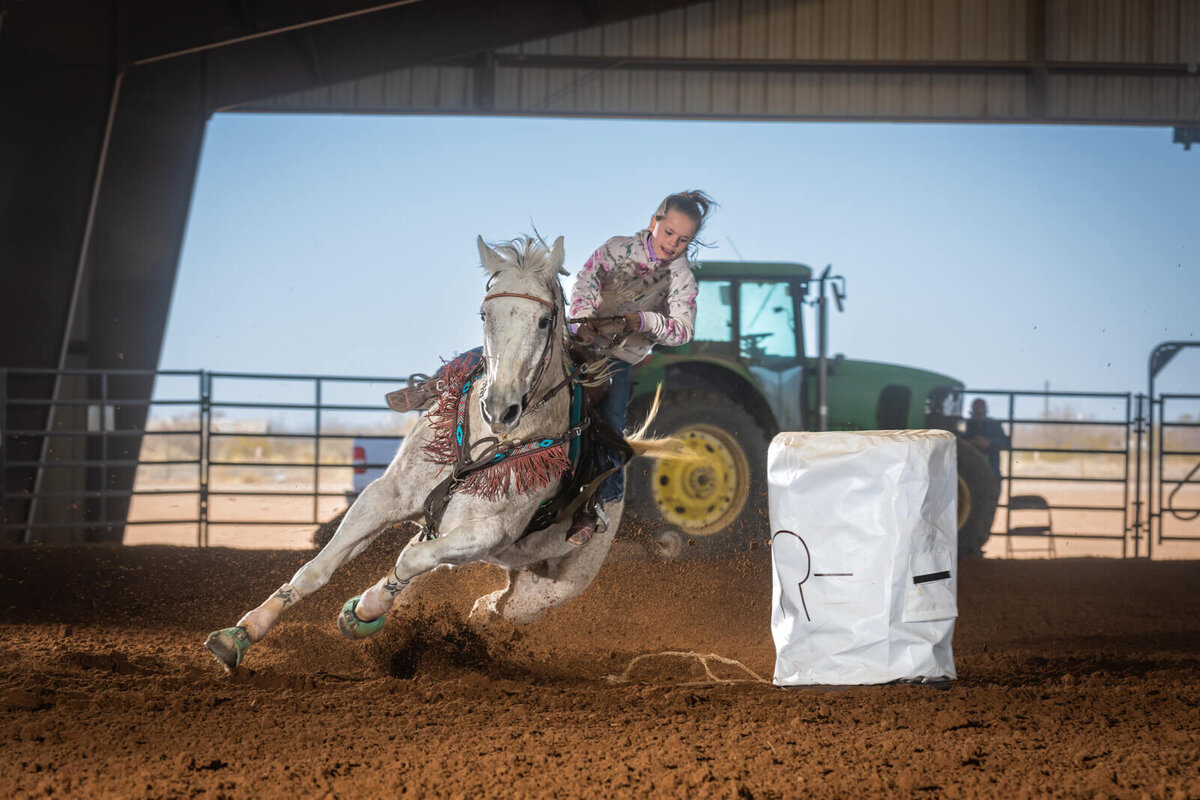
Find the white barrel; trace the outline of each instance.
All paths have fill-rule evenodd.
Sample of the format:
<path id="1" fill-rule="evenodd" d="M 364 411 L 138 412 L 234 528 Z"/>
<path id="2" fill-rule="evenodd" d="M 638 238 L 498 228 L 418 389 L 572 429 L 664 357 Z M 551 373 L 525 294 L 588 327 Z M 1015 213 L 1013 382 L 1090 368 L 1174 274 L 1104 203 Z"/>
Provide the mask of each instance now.
<path id="1" fill-rule="evenodd" d="M 777 653 L 774 681 L 779 686 L 871 684 L 956 678 L 952 650 L 953 625 L 957 615 L 956 442 L 952 433 L 930 430 L 843 432 L 783 432 L 774 438 L 767 453 L 773 572 L 771 629 Z"/>

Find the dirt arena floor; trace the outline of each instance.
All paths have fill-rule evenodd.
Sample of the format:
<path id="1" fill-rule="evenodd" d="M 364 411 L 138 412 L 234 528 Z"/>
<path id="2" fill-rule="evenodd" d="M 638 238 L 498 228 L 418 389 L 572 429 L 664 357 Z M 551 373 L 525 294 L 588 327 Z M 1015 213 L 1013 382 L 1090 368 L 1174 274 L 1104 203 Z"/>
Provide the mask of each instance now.
<path id="1" fill-rule="evenodd" d="M 730 562 L 654 562 L 632 546 L 618 548 L 586 594 L 533 626 L 472 633 L 463 621 L 475 596 L 496 586 L 498 574 L 485 567 L 438 571 L 421 587 L 422 603 L 394 613 L 382 635 L 364 643 L 345 642 L 333 621 L 342 600 L 372 583 L 392 563 L 395 541 L 382 540 L 286 618 L 231 680 L 200 646 L 209 630 L 230 624 L 284 581 L 308 556 L 307 552 L 146 547 L 9 547 L 0 554 L 0 796 L 276 798 L 676 797 L 680 798 L 973 797 L 1200 798 L 1200 561 L 981 560 L 962 564 L 956 658 L 960 679 L 945 690 L 908 686 L 784 690 L 756 682 L 714 684 L 693 658 L 648 655 L 672 650 L 719 654 L 769 679 L 775 654 L 769 632 L 770 570 L 763 550 Z M 749 677 L 736 667 L 713 662 L 714 675 L 730 679 Z"/>

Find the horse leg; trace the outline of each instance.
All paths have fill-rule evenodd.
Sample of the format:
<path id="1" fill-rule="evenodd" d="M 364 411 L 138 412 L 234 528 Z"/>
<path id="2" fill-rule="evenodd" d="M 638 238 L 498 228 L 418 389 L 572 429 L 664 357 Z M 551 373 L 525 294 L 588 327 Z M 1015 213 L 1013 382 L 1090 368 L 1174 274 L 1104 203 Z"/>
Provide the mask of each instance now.
<path id="1" fill-rule="evenodd" d="M 564 523 L 534 534 L 498 556 L 501 561 L 513 561 L 521 566 L 507 567 L 508 586 L 478 598 L 470 611 L 470 624 L 475 627 L 486 627 L 493 619 L 504 619 L 519 625 L 527 625 L 540 619 L 547 611 L 579 596 L 591 585 L 605 560 L 620 524 L 624 503 L 605 506 L 610 523 L 604 533 L 596 534 L 586 547 L 567 547 L 563 545 Z M 527 558 L 537 552 L 562 553 L 537 561 Z"/>
<path id="2" fill-rule="evenodd" d="M 498 609 L 505 603 L 516 587 L 519 574 L 527 568 L 505 568 L 506 582 L 504 587 L 488 594 L 477 598 L 468 617 L 468 624 L 477 629 L 481 629 L 487 626 L 500 613 Z"/>
<path id="3" fill-rule="evenodd" d="M 508 584 L 505 588 L 478 598 L 472 609 L 470 623 L 481 628 L 497 617 L 519 625 L 537 622 L 549 609 L 562 605 L 582 593 L 593 581 L 606 558 L 619 524 L 623 505 L 614 505 L 605 509 L 610 518 L 609 528 L 602 533 L 598 533 L 586 547 L 578 548 L 573 547 L 563 556 L 548 559 L 516 569 L 507 569 Z M 552 546 L 562 541 L 563 526 L 559 525 L 537 535 L 545 535 Z"/>
<path id="4" fill-rule="evenodd" d="M 339 631 L 347 638 L 361 638 L 372 635 L 380 629 L 395 601 L 415 578 L 442 565 L 458 566 L 480 560 L 501 546 L 515 528 L 521 513 L 512 511 L 498 513 L 495 503 L 471 497 L 463 497 L 451 503 L 443 520 L 440 538 L 424 541 L 410 541 L 400 554 L 392 570 L 361 595 L 347 600 L 338 618 Z"/>
<path id="5" fill-rule="evenodd" d="M 389 525 L 406 518 L 416 511 L 416 503 L 411 501 L 410 492 L 401 491 L 396 481 L 387 474 L 367 486 L 346 514 L 330 542 L 263 603 L 243 616 L 234 627 L 212 632 L 204 644 L 230 673 L 239 666 L 250 646 L 264 638 L 285 610 L 326 584 L 336 570 L 363 550 Z"/>

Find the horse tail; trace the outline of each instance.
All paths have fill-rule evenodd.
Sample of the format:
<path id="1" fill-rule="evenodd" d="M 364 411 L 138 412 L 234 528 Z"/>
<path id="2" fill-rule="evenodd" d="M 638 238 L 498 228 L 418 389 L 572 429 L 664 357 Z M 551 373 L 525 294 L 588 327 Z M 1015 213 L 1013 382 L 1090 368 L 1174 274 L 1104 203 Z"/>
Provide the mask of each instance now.
<path id="1" fill-rule="evenodd" d="M 687 460 L 698 460 L 700 456 L 692 448 L 688 447 L 684 439 L 676 436 L 658 437 L 651 437 L 648 432 L 660 409 L 663 384 L 659 383 L 647 416 L 638 430 L 626 437 L 626 441 L 633 450 L 635 456 L 645 456 L 656 459 Z"/>
<path id="2" fill-rule="evenodd" d="M 684 439 L 672 436 L 649 439 L 640 439 L 626 438 L 628 443 L 634 451 L 634 456 L 646 456 L 654 459 L 671 460 L 701 460 L 700 456 L 687 446 Z"/>

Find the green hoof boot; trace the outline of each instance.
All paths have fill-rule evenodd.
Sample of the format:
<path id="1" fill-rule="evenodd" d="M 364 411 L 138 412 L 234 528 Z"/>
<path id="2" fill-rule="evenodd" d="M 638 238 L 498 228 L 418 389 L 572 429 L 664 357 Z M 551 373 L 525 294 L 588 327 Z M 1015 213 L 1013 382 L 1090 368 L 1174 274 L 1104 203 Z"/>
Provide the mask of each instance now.
<path id="1" fill-rule="evenodd" d="M 347 600 L 338 616 L 338 629 L 342 636 L 348 639 L 360 639 L 369 637 L 379 632 L 382 628 L 386 620 L 386 613 L 373 620 L 367 621 L 360 620 L 354 612 L 361 598 L 361 594 Z"/>
<path id="2" fill-rule="evenodd" d="M 229 674 L 233 674 L 244 658 L 246 652 L 252 644 L 248 633 L 243 627 L 233 627 L 212 632 L 207 638 L 204 645 Z"/>

